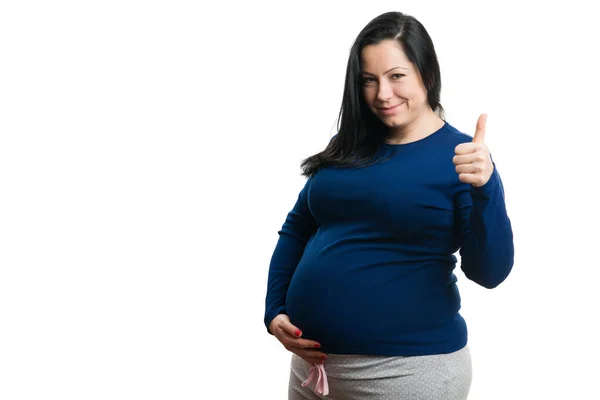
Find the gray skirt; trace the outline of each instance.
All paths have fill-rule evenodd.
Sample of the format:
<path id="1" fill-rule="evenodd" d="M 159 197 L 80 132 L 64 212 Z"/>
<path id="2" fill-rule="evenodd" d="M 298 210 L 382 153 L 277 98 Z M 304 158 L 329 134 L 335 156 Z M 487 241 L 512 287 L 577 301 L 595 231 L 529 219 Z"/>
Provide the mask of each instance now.
<path id="1" fill-rule="evenodd" d="M 302 384 L 309 376 L 311 365 L 296 355 L 292 355 L 288 400 L 313 399 L 350 400 L 461 400 L 467 399 L 472 380 L 471 357 L 468 345 L 453 353 L 422 356 L 394 356 L 342 355 L 330 354 L 323 365 L 327 380 L 329 394 L 325 396 L 315 392 L 316 372 L 313 380 L 303 386 Z"/>

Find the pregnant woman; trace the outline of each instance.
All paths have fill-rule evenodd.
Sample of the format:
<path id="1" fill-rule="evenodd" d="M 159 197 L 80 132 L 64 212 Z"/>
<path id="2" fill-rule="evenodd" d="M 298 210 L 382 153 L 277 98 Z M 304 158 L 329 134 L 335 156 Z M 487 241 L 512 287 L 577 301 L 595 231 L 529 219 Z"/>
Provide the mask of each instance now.
<path id="1" fill-rule="evenodd" d="M 506 209 L 501 179 L 484 140 L 486 115 L 479 117 L 473 137 L 459 131 L 445 120 L 440 99 L 440 70 L 432 40 L 420 22 L 400 12 L 389 12 L 374 18 L 358 35 L 349 56 L 337 134 L 322 151 L 304 160 L 302 167 L 307 180 L 279 233 L 279 239 L 270 262 L 266 300 L 265 326 L 292 354 L 288 399 L 411 399 L 467 399 L 471 383 L 471 359 L 467 343 L 467 324 L 459 313 L 461 302 L 454 270 L 458 261 L 453 253 L 460 252 L 460 267 L 468 279 L 491 290 L 505 280 L 513 265 L 514 252 L 512 228 Z"/>

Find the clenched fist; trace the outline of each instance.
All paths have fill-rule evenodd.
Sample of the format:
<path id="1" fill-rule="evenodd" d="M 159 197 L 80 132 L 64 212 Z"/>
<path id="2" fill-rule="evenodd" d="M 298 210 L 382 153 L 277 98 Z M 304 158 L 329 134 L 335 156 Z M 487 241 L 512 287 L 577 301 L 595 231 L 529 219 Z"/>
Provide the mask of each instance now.
<path id="1" fill-rule="evenodd" d="M 477 122 L 475 134 L 473 138 L 472 142 L 459 144 L 455 149 L 455 155 L 453 159 L 460 181 L 478 187 L 485 185 L 491 177 L 494 168 L 488 148 L 484 142 L 487 114 L 481 114 Z"/>

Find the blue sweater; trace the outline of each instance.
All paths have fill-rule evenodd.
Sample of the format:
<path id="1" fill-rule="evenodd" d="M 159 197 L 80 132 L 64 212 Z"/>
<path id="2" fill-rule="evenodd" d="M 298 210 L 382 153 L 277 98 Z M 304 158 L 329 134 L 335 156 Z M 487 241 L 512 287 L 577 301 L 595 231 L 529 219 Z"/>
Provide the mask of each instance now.
<path id="1" fill-rule="evenodd" d="M 460 182 L 453 163 L 454 149 L 458 144 L 471 141 L 472 137 L 460 132 L 446 122 L 442 128 L 421 140 L 401 145 L 381 144 L 379 155 L 392 157 L 384 162 L 364 168 L 322 168 L 308 180 L 279 232 L 279 238 L 270 263 L 266 301 L 265 326 L 279 313 L 287 313 L 291 322 L 303 331 L 303 338 L 319 341 L 325 353 L 402 356 L 442 354 L 459 350 L 467 344 L 467 326 L 460 313 L 461 300 L 453 271 L 457 262 L 454 252 L 460 250 L 462 270 L 467 278 L 487 288 L 494 288 L 506 278 L 512 268 L 514 253 L 512 229 L 506 210 L 502 182 L 495 167 L 490 180 L 481 188 Z"/>

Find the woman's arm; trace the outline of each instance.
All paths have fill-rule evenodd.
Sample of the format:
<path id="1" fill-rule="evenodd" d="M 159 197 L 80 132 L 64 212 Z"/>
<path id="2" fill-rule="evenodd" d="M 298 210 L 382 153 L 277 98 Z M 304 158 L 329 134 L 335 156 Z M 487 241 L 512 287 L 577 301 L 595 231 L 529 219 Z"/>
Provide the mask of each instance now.
<path id="1" fill-rule="evenodd" d="M 464 185 L 465 189 L 459 192 L 455 198 L 457 212 L 461 261 L 461 268 L 467 277 L 480 285 L 490 289 L 495 287 L 504 281 L 511 271 L 514 260 L 514 248 L 512 226 L 506 210 L 503 185 L 495 166 L 489 180 L 483 186 L 477 187 L 470 185 Z"/>
<path id="2" fill-rule="evenodd" d="M 287 290 L 293 274 L 301 258 L 307 243 L 317 230 L 317 223 L 309 209 L 307 195 L 312 178 L 309 178 L 301 191 L 293 208 L 288 214 L 282 228 L 278 233 L 279 239 L 271 259 L 268 276 L 265 317 L 264 322 L 268 332 L 270 323 L 275 316 L 286 313 L 286 300 Z"/>

